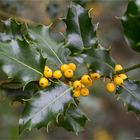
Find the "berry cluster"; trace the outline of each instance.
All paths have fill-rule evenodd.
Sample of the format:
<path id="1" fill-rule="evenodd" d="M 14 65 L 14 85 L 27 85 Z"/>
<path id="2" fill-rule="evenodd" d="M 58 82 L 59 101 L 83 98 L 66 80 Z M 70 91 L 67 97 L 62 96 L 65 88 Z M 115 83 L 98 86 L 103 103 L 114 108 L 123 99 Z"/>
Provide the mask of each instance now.
<path id="1" fill-rule="evenodd" d="M 45 88 L 49 85 L 49 80 L 50 82 L 52 77 L 53 78 L 59 80 L 63 75 L 64 73 L 64 77 L 67 78 L 72 78 L 74 74 L 74 72 L 76 69 L 76 65 L 73 63 L 69 63 L 68 65 L 66 64 L 61 65 L 60 70 L 57 70 L 53 72 L 48 66 L 45 66 L 44 71 L 44 76 L 40 78 L 39 83 L 40 87 Z"/>
<path id="2" fill-rule="evenodd" d="M 91 86 L 92 86 L 93 82 L 93 80 L 98 80 L 100 78 L 100 74 L 98 73 L 91 73 L 89 77 L 89 75 L 83 75 L 80 80 L 77 80 L 73 82 L 73 88 L 74 88 L 73 92 L 73 96 L 75 97 L 79 97 L 80 95 L 85 96 L 89 95 L 89 91 L 88 87 Z"/>
<path id="3" fill-rule="evenodd" d="M 48 66 L 45 66 L 44 71 L 44 76 L 40 78 L 39 83 L 40 87 L 45 88 L 49 85 L 49 80 L 50 82 L 52 81 L 51 78 L 53 78 L 59 80 L 64 75 L 65 78 L 69 79 L 73 77 L 74 76 L 74 72 L 76 69 L 76 65 L 74 63 L 70 63 L 68 64 L 64 64 L 60 66 L 60 70 L 57 70 L 53 72 Z M 92 86 L 93 82 L 92 80 L 96 80 L 100 78 L 100 74 L 98 73 L 91 73 L 89 77 L 89 75 L 83 75 L 80 80 L 73 81 L 73 84 L 71 81 L 70 83 L 73 87 L 73 96 L 75 97 L 79 97 L 81 95 L 85 96 L 89 95 L 89 91 L 88 87 L 91 86 Z"/>
<path id="4" fill-rule="evenodd" d="M 49 81 L 52 82 L 51 78 L 57 79 L 58 80 L 62 78 L 63 75 L 66 79 L 73 80 L 71 79 L 74 75 L 74 73 L 77 67 L 76 66 L 74 63 L 70 63 L 68 64 L 64 64 L 60 66 L 60 69 L 53 72 L 48 66 L 45 66 L 44 71 L 44 76 L 40 78 L 39 83 L 40 87 L 45 88 L 49 85 Z M 73 96 L 75 97 L 79 97 L 80 95 L 84 96 L 88 96 L 89 95 L 89 91 L 88 87 L 92 86 L 93 84 L 93 80 L 97 80 L 102 76 L 98 73 L 90 73 L 89 75 L 87 74 L 83 75 L 79 80 L 69 82 L 70 83 L 68 84 L 73 86 Z M 127 75 L 123 74 L 117 74 L 119 75 L 115 75 L 111 81 L 112 82 L 107 83 L 106 88 L 106 90 L 110 93 L 114 92 L 116 88 L 116 86 L 121 86 L 123 83 L 126 78 L 127 80 Z M 116 72 L 121 70 L 124 68 L 120 65 L 118 64 L 116 65 L 115 66 L 115 70 Z"/>
<path id="5" fill-rule="evenodd" d="M 121 86 L 123 84 L 124 80 L 128 79 L 127 78 L 127 75 L 122 73 L 122 74 L 115 75 L 113 78 L 112 80 L 111 78 L 111 82 L 107 83 L 106 88 L 106 90 L 110 93 L 114 92 L 116 88 L 116 86 Z M 121 65 L 117 64 L 116 66 L 115 64 L 115 70 L 116 72 L 124 69 L 123 68 Z"/>

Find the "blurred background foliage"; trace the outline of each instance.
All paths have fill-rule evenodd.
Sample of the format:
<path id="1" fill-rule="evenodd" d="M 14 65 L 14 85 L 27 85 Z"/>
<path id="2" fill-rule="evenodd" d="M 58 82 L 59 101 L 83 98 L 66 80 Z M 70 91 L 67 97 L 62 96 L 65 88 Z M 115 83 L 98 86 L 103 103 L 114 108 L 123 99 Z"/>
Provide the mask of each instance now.
<path id="1" fill-rule="evenodd" d="M 127 113 L 124 104 L 120 101 L 116 100 L 113 95 L 107 95 L 104 89 L 104 84 L 101 84 L 102 80 L 94 83 L 94 92 L 88 97 L 79 99 L 81 100 L 80 106 L 83 110 L 88 116 L 90 120 L 87 124 L 86 129 L 77 136 L 60 128 L 50 129 L 48 134 L 46 129 L 37 130 L 35 129 L 30 132 L 28 131 L 24 132 L 19 138 L 18 135 L 18 120 L 19 116 L 22 111 L 23 105 L 16 102 L 12 103 L 7 99 L 0 94 L 0 140 L 22 140 L 26 139 L 43 140 L 63 139 L 72 140 L 76 139 L 83 140 L 130 140 L 140 138 L 140 122 L 138 118 L 135 114 L 131 113 Z M 100 42 L 105 48 L 112 47 L 112 55 L 116 62 L 122 64 L 125 68 L 135 63 L 138 63 L 140 59 L 140 55 L 129 48 L 128 47 L 123 36 L 123 32 L 122 27 L 118 18 L 122 16 L 126 9 L 129 0 L 75 0 L 76 3 L 80 3 L 82 5 L 87 9 L 92 9 L 90 12 L 91 16 L 93 16 L 93 23 L 99 22 L 99 27 L 97 33 Z M 67 8 L 72 4 L 70 0 L 0 0 L 0 19 L 3 20 L 12 17 L 14 17 L 21 21 L 31 24 L 32 23 L 38 23 L 48 25 L 54 22 L 52 29 L 52 33 L 53 37 L 58 38 L 57 33 L 61 31 L 61 32 L 65 33 L 66 27 L 63 22 L 57 19 L 65 17 L 67 12 Z M 139 70 L 136 70 L 128 73 L 131 79 L 140 79 Z M 1 23 L 0 28 L 2 28 Z"/>

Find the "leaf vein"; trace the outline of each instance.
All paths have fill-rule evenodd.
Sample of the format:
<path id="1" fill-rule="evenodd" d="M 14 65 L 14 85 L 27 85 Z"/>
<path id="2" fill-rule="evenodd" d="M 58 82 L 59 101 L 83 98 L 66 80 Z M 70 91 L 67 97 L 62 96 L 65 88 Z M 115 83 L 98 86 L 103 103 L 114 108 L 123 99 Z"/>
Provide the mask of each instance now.
<path id="1" fill-rule="evenodd" d="M 1 54 L 11 59 L 24 66 L 30 69 L 39 74 L 43 76 L 43 74 L 39 71 L 33 68 L 26 64 L 15 58 L 6 54 L 5 52 L 2 53 L 1 51 L 0 54 Z"/>

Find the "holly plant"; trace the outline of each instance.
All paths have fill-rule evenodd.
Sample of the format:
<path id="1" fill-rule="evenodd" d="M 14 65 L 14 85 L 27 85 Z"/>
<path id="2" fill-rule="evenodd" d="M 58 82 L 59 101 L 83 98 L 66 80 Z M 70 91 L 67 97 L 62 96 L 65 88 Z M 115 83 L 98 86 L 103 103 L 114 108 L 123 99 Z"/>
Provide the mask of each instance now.
<path id="1" fill-rule="evenodd" d="M 125 69 L 121 64 L 115 63 L 110 54 L 111 49 L 106 49 L 100 44 L 96 35 L 96 32 L 98 28 L 98 24 L 93 25 L 92 18 L 90 15 L 90 11 L 85 10 L 83 7 L 75 3 L 73 3 L 68 10 L 67 16 L 63 21 L 66 25 L 66 33 L 60 34 L 62 37 L 61 41 L 55 40 L 50 34 L 50 29 L 52 25 L 47 26 L 34 24 L 30 25 L 20 22 L 15 19 L 9 19 L 5 21 L 1 21 L 3 28 L 0 34 L 0 73 L 1 71 L 0 82 L 1 92 L 4 96 L 8 97 L 13 101 L 18 101 L 24 104 L 24 108 L 21 116 L 19 120 L 19 134 L 26 129 L 30 130 L 34 128 L 38 128 L 46 127 L 47 129 L 52 126 L 62 127 L 69 131 L 75 132 L 76 134 L 84 129 L 88 117 L 80 110 L 79 105 L 81 96 L 85 97 L 90 95 L 91 91 L 89 88 L 94 85 L 94 81 L 99 79 L 105 81 L 105 88 L 110 95 L 112 93 L 123 101 L 127 105 L 128 111 L 132 111 L 138 114 L 140 113 L 140 82 L 138 81 L 130 80 L 126 72 L 140 67 L 140 63 Z M 120 20 L 124 30 L 124 34 L 129 46 L 136 51 L 140 53 L 140 8 L 136 1 L 131 1 L 128 5 L 127 10 L 124 15 Z"/>

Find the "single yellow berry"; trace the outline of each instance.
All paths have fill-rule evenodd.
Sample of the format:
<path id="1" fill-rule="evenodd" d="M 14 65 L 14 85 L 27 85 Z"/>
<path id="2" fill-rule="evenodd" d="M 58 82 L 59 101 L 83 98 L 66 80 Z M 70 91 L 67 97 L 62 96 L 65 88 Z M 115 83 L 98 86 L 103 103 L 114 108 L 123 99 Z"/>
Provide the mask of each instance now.
<path id="1" fill-rule="evenodd" d="M 114 83 L 119 86 L 123 84 L 123 79 L 121 77 L 117 76 L 114 78 Z"/>
<path id="2" fill-rule="evenodd" d="M 91 75 L 90 75 L 93 80 L 97 80 L 102 76 L 98 73 L 91 73 Z"/>
<path id="3" fill-rule="evenodd" d="M 67 78 L 72 78 L 74 74 L 72 70 L 71 69 L 67 69 L 66 71 L 65 69 L 64 76 Z"/>
<path id="4" fill-rule="evenodd" d="M 76 80 L 75 82 L 74 80 L 73 87 L 76 89 L 81 89 L 82 85 L 80 81 Z"/>
<path id="5" fill-rule="evenodd" d="M 123 80 L 127 79 L 127 75 L 125 74 L 119 74 L 119 78 L 120 76 Z"/>
<path id="6" fill-rule="evenodd" d="M 44 88 L 47 87 L 49 82 L 47 78 L 43 77 L 41 79 L 40 77 L 39 83 L 40 87 Z"/>
<path id="7" fill-rule="evenodd" d="M 86 96 L 90 95 L 89 94 L 89 90 L 86 88 L 82 88 L 81 91 L 81 95 Z"/>
<path id="8" fill-rule="evenodd" d="M 48 68 L 48 69 L 44 71 L 44 76 L 47 78 L 51 78 L 53 74 L 52 70 Z"/>
<path id="9" fill-rule="evenodd" d="M 116 64 L 115 67 L 115 71 L 119 71 L 123 69 L 123 68 L 120 64 Z"/>
<path id="10" fill-rule="evenodd" d="M 60 70 L 63 72 L 69 68 L 67 64 L 63 64 L 62 66 L 61 64 Z"/>
<path id="11" fill-rule="evenodd" d="M 75 97 L 79 97 L 80 95 L 80 90 L 79 89 L 75 89 L 74 91 L 73 89 L 73 96 Z"/>
<path id="12" fill-rule="evenodd" d="M 92 80 L 89 75 L 83 75 L 81 79 L 81 83 L 85 85 L 85 86 L 89 86 L 92 85 Z"/>
<path id="13" fill-rule="evenodd" d="M 60 70 L 56 70 L 53 74 L 53 77 L 56 79 L 60 79 L 62 76 L 62 74 Z"/>
<path id="14" fill-rule="evenodd" d="M 51 69 L 47 66 L 45 66 L 44 71 L 45 71 L 49 69 Z"/>
<path id="15" fill-rule="evenodd" d="M 74 72 L 76 69 L 76 65 L 73 63 L 69 63 L 68 65 L 69 69 L 73 70 Z"/>
<path id="16" fill-rule="evenodd" d="M 112 83 L 107 83 L 106 88 L 106 90 L 110 93 L 114 92 L 116 87 L 115 87 L 114 83 L 110 82 Z"/>

